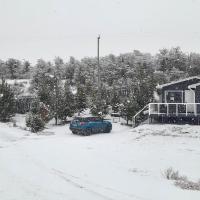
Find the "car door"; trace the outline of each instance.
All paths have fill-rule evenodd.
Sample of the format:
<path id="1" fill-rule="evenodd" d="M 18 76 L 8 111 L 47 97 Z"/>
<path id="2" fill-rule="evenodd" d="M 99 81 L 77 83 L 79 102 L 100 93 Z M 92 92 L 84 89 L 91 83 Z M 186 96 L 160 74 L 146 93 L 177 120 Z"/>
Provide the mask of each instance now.
<path id="1" fill-rule="evenodd" d="M 103 119 L 99 118 L 98 121 L 98 128 L 99 126 L 98 132 L 102 133 L 103 132 L 104 132 L 106 124 L 104 123 Z"/>

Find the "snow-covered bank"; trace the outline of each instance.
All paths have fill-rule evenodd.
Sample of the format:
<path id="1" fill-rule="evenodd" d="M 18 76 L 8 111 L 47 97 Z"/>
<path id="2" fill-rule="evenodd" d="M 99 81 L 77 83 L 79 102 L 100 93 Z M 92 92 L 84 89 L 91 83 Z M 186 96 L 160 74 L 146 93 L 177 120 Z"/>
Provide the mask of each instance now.
<path id="1" fill-rule="evenodd" d="M 133 129 L 114 122 L 113 131 L 109 134 L 98 134 L 87 137 L 72 135 L 67 126 L 51 126 L 45 131 L 52 134 L 43 136 L 31 134 L 27 135 L 27 132 L 19 128 L 10 127 L 0 124 L 0 142 L 5 143 L 5 135 L 9 134 L 9 140 L 6 141 L 7 146 L 0 147 L 0 199 L 5 200 L 27 200 L 75 200 L 99 200 L 103 199 L 110 200 L 132 200 L 136 199 L 143 200 L 175 200 L 179 199 L 183 200 L 190 199 L 195 200 L 200 199 L 200 192 L 196 191 L 183 190 L 175 186 L 172 182 L 165 179 L 163 173 L 167 168 L 172 167 L 193 180 L 197 180 L 200 176 L 199 172 L 200 166 L 200 134 L 198 134 L 200 128 L 196 126 L 150 125 L 144 125 Z M 10 139 L 15 138 L 15 143 Z"/>

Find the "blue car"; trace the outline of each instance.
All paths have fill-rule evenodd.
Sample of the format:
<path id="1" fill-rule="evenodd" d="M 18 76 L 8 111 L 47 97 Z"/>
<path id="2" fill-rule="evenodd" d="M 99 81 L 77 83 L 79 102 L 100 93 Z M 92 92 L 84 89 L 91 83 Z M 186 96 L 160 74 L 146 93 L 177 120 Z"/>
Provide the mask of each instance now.
<path id="1" fill-rule="evenodd" d="M 112 129 L 112 123 L 107 120 L 103 119 L 99 117 L 76 117 L 75 119 L 71 121 L 70 126 L 70 130 L 71 130 L 73 134 L 85 135 L 86 136 L 90 135 L 94 133 L 109 133 Z"/>

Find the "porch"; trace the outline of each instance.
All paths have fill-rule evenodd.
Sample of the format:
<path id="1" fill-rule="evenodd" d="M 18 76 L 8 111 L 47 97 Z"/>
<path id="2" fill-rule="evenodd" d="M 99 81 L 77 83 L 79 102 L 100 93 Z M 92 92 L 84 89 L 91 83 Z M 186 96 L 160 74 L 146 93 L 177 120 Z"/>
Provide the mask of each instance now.
<path id="1" fill-rule="evenodd" d="M 149 110 L 149 116 L 159 116 L 176 117 L 174 116 L 181 117 L 185 117 L 190 116 L 194 117 L 196 116 L 200 116 L 200 103 L 149 103 L 149 107 L 148 112 Z"/>

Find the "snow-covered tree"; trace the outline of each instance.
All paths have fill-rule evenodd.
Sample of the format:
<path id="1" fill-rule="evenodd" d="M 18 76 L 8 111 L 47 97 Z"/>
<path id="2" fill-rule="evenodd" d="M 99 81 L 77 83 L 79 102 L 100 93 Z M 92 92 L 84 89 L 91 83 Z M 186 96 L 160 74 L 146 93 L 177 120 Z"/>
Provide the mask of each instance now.
<path id="1" fill-rule="evenodd" d="M 87 102 L 86 93 L 84 85 L 80 84 L 78 84 L 77 87 L 77 92 L 75 96 L 75 105 L 78 113 L 80 114 L 80 112 L 81 112 L 85 109 L 87 108 Z"/>
<path id="2" fill-rule="evenodd" d="M 21 68 L 21 63 L 20 61 L 16 59 L 11 58 L 7 60 L 6 63 L 7 69 L 10 76 L 9 78 L 12 79 L 16 79 L 19 75 Z"/>
<path id="3" fill-rule="evenodd" d="M 62 92 L 61 94 L 61 98 L 59 99 L 58 108 L 58 118 L 61 120 L 66 120 L 67 117 L 71 117 L 75 112 L 75 101 L 74 96 L 71 90 L 69 82 L 66 81 L 64 87 L 61 91 Z"/>
<path id="4" fill-rule="evenodd" d="M 31 132 L 38 133 L 36 132 L 42 131 L 45 127 L 45 125 L 49 118 L 48 119 L 48 114 L 49 114 L 47 109 L 45 110 L 43 109 L 47 107 L 37 99 L 34 99 L 36 100 L 32 102 L 30 111 L 26 116 L 26 126 L 30 128 Z"/>
<path id="5" fill-rule="evenodd" d="M 12 116 L 14 115 L 15 111 L 15 101 L 14 94 L 12 90 L 8 84 L 6 83 L 4 79 L 1 80 L 0 89 L 0 121 L 9 121 Z"/>

